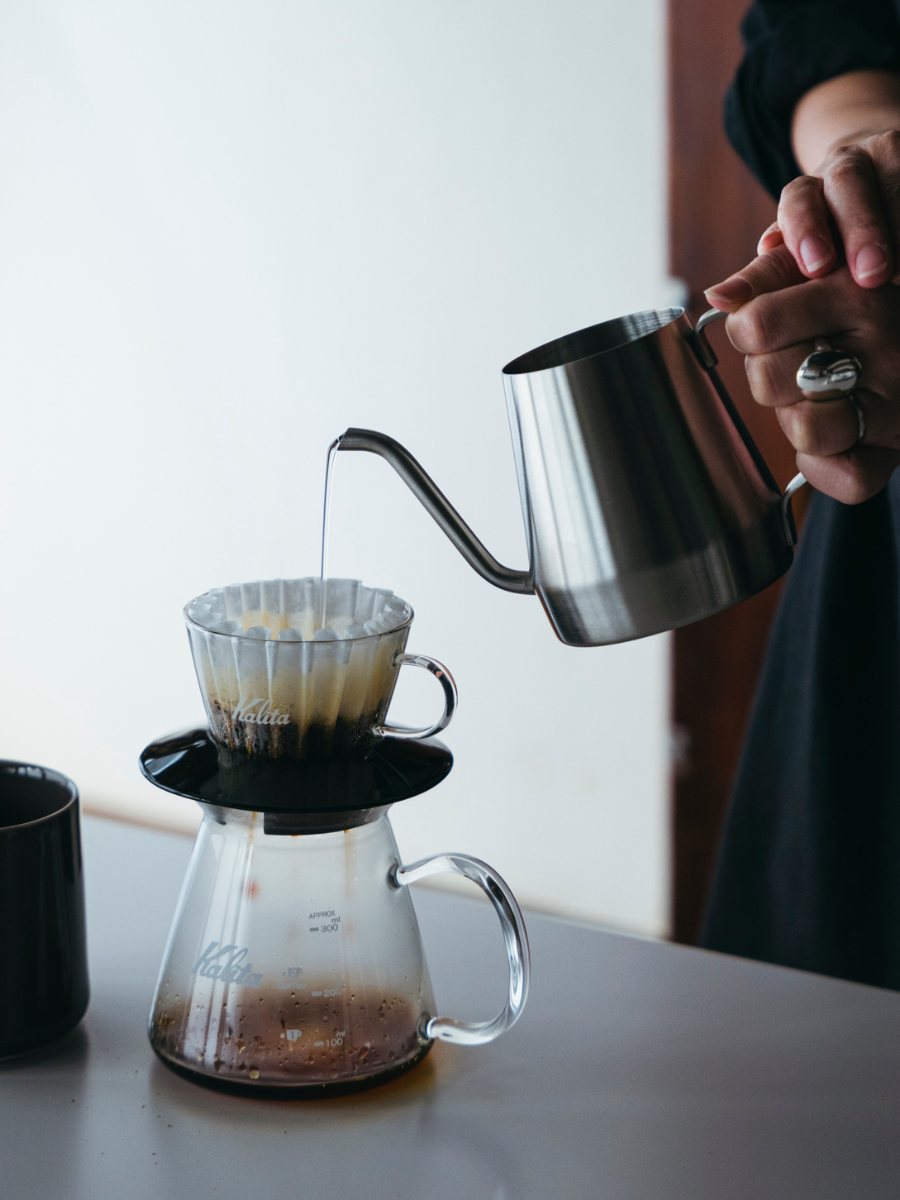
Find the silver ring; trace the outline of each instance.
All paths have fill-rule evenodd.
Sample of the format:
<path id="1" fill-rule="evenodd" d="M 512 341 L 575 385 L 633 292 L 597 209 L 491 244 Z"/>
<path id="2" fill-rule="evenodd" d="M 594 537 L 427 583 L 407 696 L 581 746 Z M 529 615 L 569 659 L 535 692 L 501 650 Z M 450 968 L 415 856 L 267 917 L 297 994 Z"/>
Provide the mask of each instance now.
<path id="1" fill-rule="evenodd" d="M 851 355 L 832 349 L 822 342 L 817 342 L 815 350 L 803 362 L 797 372 L 796 381 L 799 388 L 804 391 L 819 394 L 830 392 L 845 394 L 854 390 L 858 384 L 863 370 L 858 359 Z"/>
<path id="2" fill-rule="evenodd" d="M 862 368 L 858 359 L 851 355 L 831 348 L 825 341 L 817 341 L 815 350 L 803 362 L 797 372 L 796 383 L 802 391 L 820 396 L 824 399 L 842 397 L 848 399 L 857 414 L 858 435 L 854 445 L 858 445 L 865 437 L 866 423 L 863 411 L 853 392 L 861 379 Z"/>

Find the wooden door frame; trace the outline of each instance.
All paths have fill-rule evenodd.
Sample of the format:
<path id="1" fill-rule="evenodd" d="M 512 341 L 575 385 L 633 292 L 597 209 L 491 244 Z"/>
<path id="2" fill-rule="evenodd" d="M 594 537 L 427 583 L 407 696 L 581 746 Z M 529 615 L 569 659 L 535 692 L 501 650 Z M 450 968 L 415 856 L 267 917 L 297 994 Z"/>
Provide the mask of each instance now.
<path id="1" fill-rule="evenodd" d="M 668 0 L 668 88 L 670 272 L 686 283 L 690 315 L 695 319 L 707 306 L 701 292 L 753 258 L 760 234 L 774 218 L 775 203 L 751 175 L 726 140 L 722 119 L 723 98 L 741 56 L 739 25 L 750 0 Z M 694 942 L 702 918 L 720 829 L 780 587 L 776 586 L 715 617 L 674 632 L 672 647 L 673 778 L 672 783 L 672 928 L 675 941 Z M 741 357 L 729 347 L 722 327 L 712 333 L 720 351 L 720 371 L 766 461 L 782 487 L 794 473 L 794 452 L 782 434 L 773 413 L 760 409 L 750 397 Z"/>

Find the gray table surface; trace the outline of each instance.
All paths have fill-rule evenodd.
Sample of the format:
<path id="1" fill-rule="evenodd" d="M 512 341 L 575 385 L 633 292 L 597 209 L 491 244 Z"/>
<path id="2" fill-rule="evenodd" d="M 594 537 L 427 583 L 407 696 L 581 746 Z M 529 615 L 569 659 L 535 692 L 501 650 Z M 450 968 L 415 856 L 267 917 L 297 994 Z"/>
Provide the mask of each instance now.
<path id="1" fill-rule="evenodd" d="M 862 1199 L 900 1196 L 900 995 L 693 950 L 610 934 L 542 916 L 529 917 L 534 967 L 532 996 L 521 1022 L 501 1040 L 478 1050 L 437 1045 L 428 1059 L 405 1078 L 366 1094 L 313 1103 L 246 1100 L 201 1089 L 173 1075 L 155 1060 L 145 1036 L 146 1012 L 190 845 L 185 839 L 88 818 L 84 823 L 93 1001 L 82 1027 L 52 1048 L 0 1065 L 0 1195 L 19 1200 L 141 1200 L 152 1197 L 294 1197 L 322 1200 L 443 1200 L 447 1198 L 604 1200 Z M 419 889 L 415 897 L 440 1007 L 452 1015 L 485 1015 L 501 996 L 505 971 L 499 930 L 487 904 Z"/>

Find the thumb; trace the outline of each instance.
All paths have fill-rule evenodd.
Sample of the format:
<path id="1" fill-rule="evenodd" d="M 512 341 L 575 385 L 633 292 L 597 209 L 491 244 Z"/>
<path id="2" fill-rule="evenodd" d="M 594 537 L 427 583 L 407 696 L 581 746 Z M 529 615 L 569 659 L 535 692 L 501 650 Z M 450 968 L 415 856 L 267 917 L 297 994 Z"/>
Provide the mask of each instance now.
<path id="1" fill-rule="evenodd" d="M 721 311 L 732 313 L 757 296 L 805 282 L 806 278 L 801 272 L 786 245 L 780 244 L 761 254 L 743 269 L 703 293 L 710 304 Z"/>

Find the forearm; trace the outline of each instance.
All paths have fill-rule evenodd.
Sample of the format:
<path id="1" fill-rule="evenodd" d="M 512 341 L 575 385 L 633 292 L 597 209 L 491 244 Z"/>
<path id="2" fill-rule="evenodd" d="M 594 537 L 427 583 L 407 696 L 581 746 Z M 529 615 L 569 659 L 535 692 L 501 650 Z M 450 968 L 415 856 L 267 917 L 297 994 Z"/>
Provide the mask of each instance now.
<path id="1" fill-rule="evenodd" d="M 805 94 L 797 104 L 792 119 L 792 142 L 797 162 L 806 174 L 814 174 L 827 156 L 841 145 L 854 144 L 872 135 L 900 129 L 900 75 L 884 71 L 865 70 L 847 73 L 818 85 Z"/>

